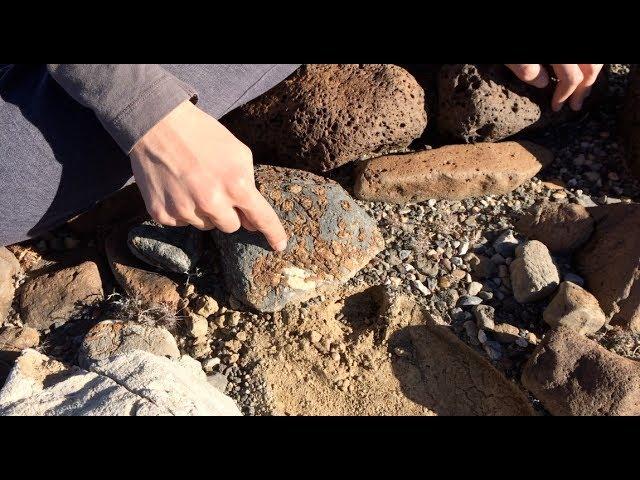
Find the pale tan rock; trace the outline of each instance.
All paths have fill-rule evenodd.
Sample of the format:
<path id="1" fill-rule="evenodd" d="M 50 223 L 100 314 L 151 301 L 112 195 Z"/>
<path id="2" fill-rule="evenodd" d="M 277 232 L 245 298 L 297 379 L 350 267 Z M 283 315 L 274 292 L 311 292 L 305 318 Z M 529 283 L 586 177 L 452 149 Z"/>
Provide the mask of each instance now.
<path id="1" fill-rule="evenodd" d="M 591 294 L 579 286 L 573 283 L 565 281 L 561 283 L 555 296 L 544 312 L 543 317 L 545 322 L 553 327 L 561 325 L 571 328 L 581 334 L 592 334 L 598 331 L 606 322 L 606 318 L 596 298 Z"/>

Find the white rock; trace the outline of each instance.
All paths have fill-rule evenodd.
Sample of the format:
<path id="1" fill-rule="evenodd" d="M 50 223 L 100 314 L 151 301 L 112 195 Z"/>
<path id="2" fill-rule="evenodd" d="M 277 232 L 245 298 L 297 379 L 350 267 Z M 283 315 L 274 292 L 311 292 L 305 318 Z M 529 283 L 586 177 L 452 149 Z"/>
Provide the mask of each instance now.
<path id="1" fill-rule="evenodd" d="M 191 415 L 241 415 L 234 401 L 209 384 L 198 362 L 187 356 L 174 360 L 137 350 L 99 361 L 90 367 L 92 371 L 87 371 L 74 366 L 69 367 L 32 349 L 26 349 L 18 359 L 0 393 L 0 415 L 58 416 L 63 415 L 93 416 L 114 415 L 120 416 Z"/>
<path id="2" fill-rule="evenodd" d="M 206 337 L 208 330 L 208 323 L 207 318 L 198 314 L 194 313 L 190 313 L 187 318 L 187 325 L 191 336 L 197 339 L 201 338 Z"/>
<path id="3" fill-rule="evenodd" d="M 469 283 L 468 290 L 468 295 L 472 296 L 476 296 L 482 289 L 483 288 L 483 284 L 479 282 L 474 282 Z"/>

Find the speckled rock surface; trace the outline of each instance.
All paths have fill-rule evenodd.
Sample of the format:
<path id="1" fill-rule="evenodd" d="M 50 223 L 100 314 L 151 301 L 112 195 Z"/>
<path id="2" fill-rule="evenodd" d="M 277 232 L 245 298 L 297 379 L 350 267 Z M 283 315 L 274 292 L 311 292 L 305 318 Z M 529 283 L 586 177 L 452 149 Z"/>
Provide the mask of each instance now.
<path id="1" fill-rule="evenodd" d="M 498 195 L 510 192 L 538 173 L 546 165 L 552 162 L 554 156 L 545 148 L 530 142 L 505 142 L 497 144 L 485 143 L 470 145 L 451 145 L 435 149 L 400 155 L 390 155 L 368 160 L 359 167 L 354 192 L 357 198 L 372 201 L 382 201 L 395 203 L 416 202 L 432 199 L 458 200 L 485 195 Z"/>
<path id="2" fill-rule="evenodd" d="M 105 320 L 92 327 L 86 335 L 80 347 L 78 354 L 79 365 L 84 368 L 88 368 L 91 364 L 109 357 L 137 350 L 143 350 L 157 355 L 175 358 L 180 356 L 177 344 L 170 332 L 163 328 L 143 325 L 132 322 Z"/>
<path id="3" fill-rule="evenodd" d="M 227 285 L 234 296 L 246 304 L 260 311 L 277 311 L 289 303 L 300 302 L 332 289 L 349 279 L 383 248 L 384 242 L 376 224 L 337 183 L 303 171 L 276 167 L 258 166 L 256 170 L 256 186 L 276 210 L 290 238 L 286 252 L 278 253 L 271 250 L 262 235 L 241 230 L 233 234 L 223 234 L 217 231 L 212 232 L 213 238 L 223 255 L 221 261 Z"/>
<path id="4" fill-rule="evenodd" d="M 209 384 L 198 362 L 187 356 L 172 360 L 138 350 L 106 359 L 96 363 L 87 371 L 74 366 L 69 367 L 32 349 L 27 349 L 18 359 L 0 393 L 0 416 L 26 415 L 33 416 L 156 416 L 241 415 L 234 401 Z"/>
<path id="5" fill-rule="evenodd" d="M 21 315 L 25 325 L 41 330 L 46 330 L 53 326 L 59 326 L 82 314 L 84 309 L 90 307 L 104 299 L 102 281 L 99 270 L 95 262 L 87 261 L 79 265 L 44 274 L 29 281 L 23 286 L 20 297 L 20 303 Z"/>
<path id="6" fill-rule="evenodd" d="M 158 224 L 152 220 L 148 220 L 131 228 L 128 235 L 128 244 L 131 251 L 135 256 L 148 264 L 163 270 L 179 273 L 185 273 L 190 272 L 202 255 L 203 245 L 203 233 L 193 227 L 166 227 Z"/>
<path id="7" fill-rule="evenodd" d="M 522 380 L 525 387 L 532 392 L 552 415 L 640 415 L 640 362 L 632 361 L 607 350 L 596 342 L 588 339 L 567 327 L 558 327 L 547 334 L 528 361 L 523 371 Z"/>
<path id="8" fill-rule="evenodd" d="M 636 65 L 630 75 L 627 94 L 621 117 L 621 128 L 623 135 L 628 165 L 635 175 L 640 178 L 640 68 Z"/>
<path id="9" fill-rule="evenodd" d="M 552 81 L 546 89 L 538 89 L 521 82 L 506 66 L 499 64 L 449 64 L 442 67 L 439 72 L 438 85 L 438 114 L 437 125 L 439 130 L 444 136 L 460 141 L 468 142 L 499 141 L 526 129 L 532 130 L 563 122 L 575 115 L 567 106 L 559 113 L 551 112 L 550 103 L 554 87 Z M 583 109 L 588 109 L 597 99 L 605 88 L 605 76 L 601 75 L 584 105 Z"/>
<path id="10" fill-rule="evenodd" d="M 577 204 L 545 202 L 535 211 L 522 216 L 516 225 L 517 230 L 528 238 L 538 240 L 545 244 L 552 253 L 559 254 L 571 253 L 586 243 L 594 231 L 594 221 L 585 207 Z"/>
<path id="11" fill-rule="evenodd" d="M 611 323 L 622 326 L 636 332 L 640 331 L 640 205 L 620 203 L 589 209 L 596 220 L 595 231 L 588 243 L 580 250 L 576 257 L 576 267 L 586 281 L 586 287 L 597 299 Z"/>
<path id="12" fill-rule="evenodd" d="M 40 341 L 40 337 L 38 331 L 30 327 L 8 326 L 0 329 L 0 361 L 13 362 L 18 355 L 24 349 L 37 347 Z"/>
<path id="13" fill-rule="evenodd" d="M 314 171 L 327 171 L 351 161 L 406 148 L 413 140 L 421 135 L 427 123 L 423 90 L 409 73 L 397 66 L 388 64 L 356 64 L 342 65 L 310 64 L 302 67 L 289 78 L 260 97 L 226 116 L 222 121 L 237 137 L 251 148 L 256 159 L 262 163 L 277 162 L 282 165 Z"/>

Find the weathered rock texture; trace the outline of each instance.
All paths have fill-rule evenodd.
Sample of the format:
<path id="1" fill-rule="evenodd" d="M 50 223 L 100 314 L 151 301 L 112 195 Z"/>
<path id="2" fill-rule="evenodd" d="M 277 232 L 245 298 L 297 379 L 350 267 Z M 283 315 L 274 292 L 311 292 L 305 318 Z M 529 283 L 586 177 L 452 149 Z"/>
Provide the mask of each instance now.
<path id="1" fill-rule="evenodd" d="M 579 286 L 573 283 L 564 281 L 560 285 L 557 294 L 545 310 L 543 316 L 545 322 L 553 327 L 561 325 L 571 328 L 581 334 L 593 334 L 603 327 L 606 322 L 606 318 L 596 298 L 588 292 Z"/>
<path id="2" fill-rule="evenodd" d="M 277 311 L 290 302 L 300 302 L 335 288 L 350 278 L 369 262 L 384 246 L 383 238 L 375 223 L 337 183 L 303 171 L 274 167 L 261 166 L 256 168 L 256 183 L 259 190 L 276 210 L 290 238 L 286 251 L 282 253 L 273 252 L 261 234 L 241 230 L 233 234 L 224 234 L 213 230 L 213 237 L 221 252 L 221 263 L 228 288 L 237 299 L 258 310 L 265 311 Z"/>
<path id="3" fill-rule="evenodd" d="M 18 359 L 0 393 L 0 415 L 60 416 L 65 415 L 100 416 L 211 415 L 241 415 L 233 401 L 208 383 L 199 363 L 187 356 L 172 360 L 138 350 L 106 359 L 96 363 L 87 371 L 74 366 L 69 367 L 28 348 Z"/>
<path id="4" fill-rule="evenodd" d="M 131 228 L 128 235 L 128 244 L 131 251 L 135 256 L 152 266 L 171 272 L 184 273 L 190 272 L 202 255 L 203 245 L 203 233 L 192 226 L 180 227 L 167 227 L 160 225 L 153 221 L 149 220 Z"/>
<path id="5" fill-rule="evenodd" d="M 14 361 L 22 350 L 38 346 L 40 339 L 38 331 L 30 327 L 8 326 L 0 329 L 0 360 L 8 362 Z"/>
<path id="6" fill-rule="evenodd" d="M 143 350 L 161 356 L 176 358 L 180 356 L 176 341 L 169 331 L 163 328 L 143 325 L 128 321 L 119 321 L 105 320 L 92 327 L 86 335 L 80 347 L 78 354 L 79 365 L 84 368 L 89 368 L 91 364 L 109 357 L 137 350 Z"/>
<path id="7" fill-rule="evenodd" d="M 127 293 L 145 305 L 164 305 L 171 310 L 176 311 L 180 300 L 177 283 L 169 277 L 155 272 L 149 271 L 147 266 L 133 255 L 129 250 L 127 246 L 128 231 L 131 225 L 124 224 L 112 231 L 105 241 L 105 250 L 112 271 L 116 280 Z"/>
<path id="8" fill-rule="evenodd" d="M 627 161 L 630 168 L 635 175 L 640 177 L 640 68 L 637 64 L 630 74 L 629 79 L 627 94 L 621 117 L 621 129 L 627 156 Z"/>
<path id="9" fill-rule="evenodd" d="M 13 254 L 6 247 L 0 247 L 0 323 L 5 319 L 13 301 L 15 290 L 15 278 L 22 270 L 20 264 Z"/>
<path id="10" fill-rule="evenodd" d="M 538 241 L 532 240 L 524 243 L 516 249 L 516 258 L 510 265 L 511 282 L 514 296 L 519 303 L 527 303 L 541 300 L 552 294 L 560 284 L 559 272 L 546 246 Z"/>
<path id="11" fill-rule="evenodd" d="M 620 203 L 589 209 L 596 220 L 595 230 L 590 240 L 580 251 L 576 257 L 576 266 L 580 274 L 586 279 L 586 289 L 595 296 L 610 322 L 622 326 L 636 332 L 640 332 L 640 240 L 640 205 Z"/>
<path id="12" fill-rule="evenodd" d="M 54 326 L 59 326 L 81 314 L 88 308 L 103 300 L 104 294 L 98 266 L 92 261 L 88 261 L 75 266 L 44 274 L 29 281 L 23 286 L 20 298 L 21 315 L 25 325 L 41 330 L 46 330 Z"/>
<path id="13" fill-rule="evenodd" d="M 559 254 L 571 253 L 586 243 L 594 231 L 594 221 L 585 207 L 577 204 L 547 202 L 538 207 L 534 212 L 523 215 L 517 223 L 516 227 L 520 233 L 531 239 L 539 240 L 547 246 L 552 253 Z"/>
<path id="14" fill-rule="evenodd" d="M 389 314 L 393 323 L 409 323 L 413 325 L 402 328 L 393 334 L 389 340 L 389 344 L 392 350 L 400 349 L 412 354 L 403 356 L 396 361 L 393 367 L 396 374 L 401 381 L 404 393 L 413 400 L 428 404 L 430 409 L 442 415 L 533 415 L 533 410 L 528 400 L 515 384 L 510 382 L 483 357 L 477 353 L 456 337 L 447 326 L 437 324 L 417 307 L 414 302 L 404 299 L 400 299 L 392 305 Z M 418 326 L 415 321 L 403 320 L 408 317 L 421 318 Z"/>
<path id="15" fill-rule="evenodd" d="M 548 411 L 554 415 L 640 415 L 640 363 L 630 360 L 608 351 L 596 342 L 588 339 L 567 327 L 560 327 L 548 333 L 528 361 L 523 371 L 522 382 L 542 403 Z"/>
<path id="16" fill-rule="evenodd" d="M 237 137 L 251 148 L 256 159 L 263 163 L 272 163 L 315 171 L 327 171 L 351 161 L 362 159 L 404 148 L 421 135 L 427 123 L 423 90 L 409 73 L 397 66 L 388 64 L 310 65 L 302 67 L 289 78 L 263 95 L 226 116 L 222 121 Z"/>
<path id="17" fill-rule="evenodd" d="M 538 89 L 519 80 L 506 66 L 498 64 L 450 64 L 442 67 L 439 72 L 438 85 L 438 114 L 437 125 L 440 132 L 447 137 L 463 142 L 494 142 L 504 139 L 522 131 L 537 129 L 564 122 L 577 115 L 566 106 L 559 114 L 552 112 L 550 106 L 554 88 L 553 81 L 546 89 Z M 606 87 L 606 74 L 601 74 L 590 95 L 585 102 L 583 110 L 596 103 Z"/>
<path id="18" fill-rule="evenodd" d="M 530 142 L 505 142 L 496 144 L 486 143 L 471 145 L 451 145 L 435 149 L 400 155 L 392 155 L 380 157 L 366 161 L 359 169 L 354 190 L 357 198 L 372 201 L 381 201 L 398 203 L 423 201 L 430 198 L 455 200 L 486 195 L 496 195 L 508 193 L 535 175 L 546 165 L 552 162 L 553 154 L 545 148 Z"/>

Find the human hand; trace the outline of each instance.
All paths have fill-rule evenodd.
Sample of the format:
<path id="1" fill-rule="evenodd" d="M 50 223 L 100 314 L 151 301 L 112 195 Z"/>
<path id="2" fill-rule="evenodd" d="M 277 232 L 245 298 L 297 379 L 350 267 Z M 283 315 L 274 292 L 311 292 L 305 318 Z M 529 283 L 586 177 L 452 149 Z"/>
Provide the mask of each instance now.
<path id="1" fill-rule="evenodd" d="M 568 99 L 572 110 L 577 111 L 581 109 L 585 99 L 589 94 L 604 64 L 551 64 L 558 81 L 551 103 L 553 111 L 559 111 Z M 505 64 L 520 80 L 539 88 L 545 88 L 549 82 L 549 74 L 541 64 Z"/>
<path id="2" fill-rule="evenodd" d="M 149 213 L 158 223 L 169 226 L 180 226 L 191 225 L 202 230 L 218 229 L 226 233 L 236 232 L 242 225 L 246 230 L 262 232 L 273 249 L 283 251 L 287 244 L 287 235 L 276 213 L 255 187 L 252 154 L 250 149 L 238 140 L 218 121 L 187 101 L 177 107 L 143 136 L 134 146 L 130 154 L 133 173 Z"/>

